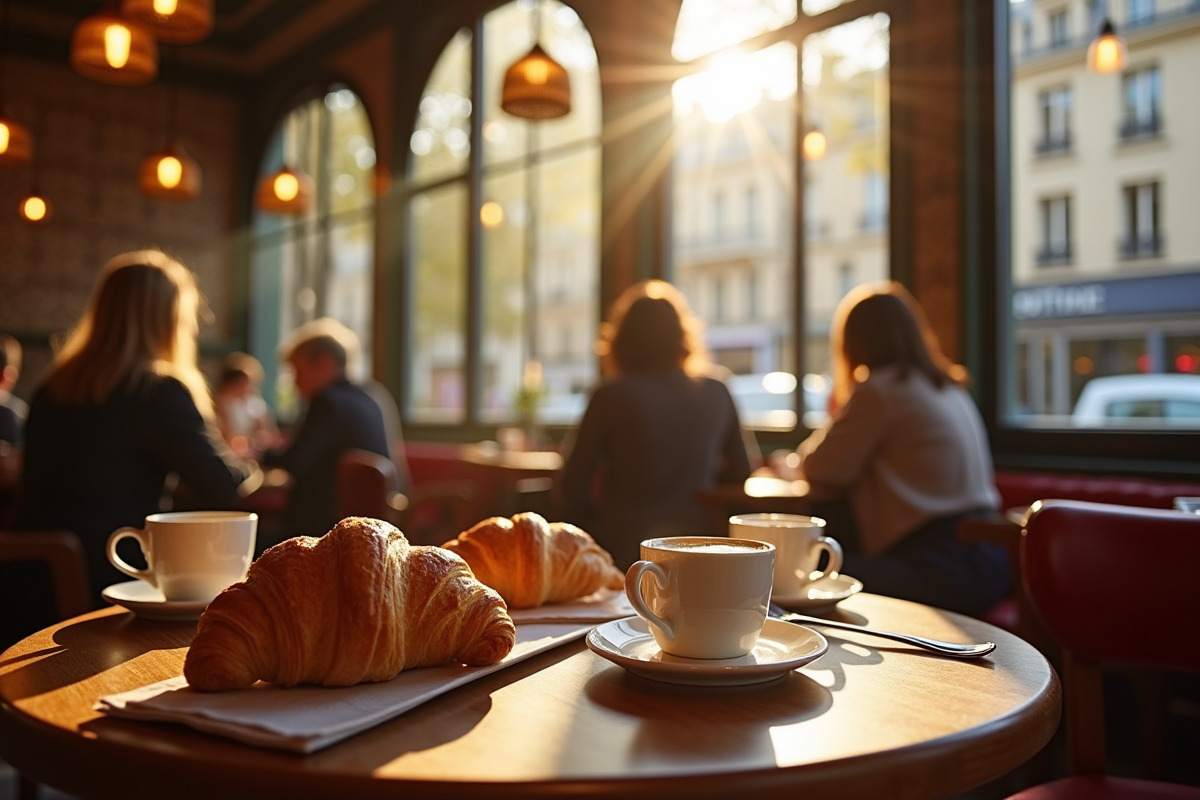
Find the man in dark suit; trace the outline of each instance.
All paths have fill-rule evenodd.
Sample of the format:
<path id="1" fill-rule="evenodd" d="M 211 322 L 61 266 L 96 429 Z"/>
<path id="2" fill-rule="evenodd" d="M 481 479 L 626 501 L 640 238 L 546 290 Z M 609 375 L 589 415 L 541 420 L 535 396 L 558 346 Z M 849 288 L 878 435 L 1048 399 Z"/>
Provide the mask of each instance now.
<path id="1" fill-rule="evenodd" d="M 384 418 L 379 404 L 369 393 L 348 379 L 348 365 L 358 354 L 359 341 L 350 329 L 333 319 L 323 318 L 307 324 L 296 330 L 280 348 L 281 356 L 291 367 L 297 391 L 307 408 L 291 442 L 285 449 L 265 452 L 263 466 L 284 468 L 290 473 L 292 480 L 287 507 L 284 514 L 285 536 L 322 536 L 340 520 L 336 503 L 337 468 L 340 457 L 346 449 L 364 449 L 388 458 L 390 449 Z"/>

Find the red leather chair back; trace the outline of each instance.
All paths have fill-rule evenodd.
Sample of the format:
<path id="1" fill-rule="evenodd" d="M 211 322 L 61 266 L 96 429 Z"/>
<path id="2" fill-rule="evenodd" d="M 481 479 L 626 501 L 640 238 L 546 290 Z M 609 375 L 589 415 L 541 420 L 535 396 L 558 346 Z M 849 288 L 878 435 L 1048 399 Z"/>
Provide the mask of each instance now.
<path id="1" fill-rule="evenodd" d="M 391 511 L 389 497 L 396 484 L 395 467 L 389 459 L 365 450 L 352 449 L 344 452 L 340 458 L 337 479 L 337 502 L 338 512 L 342 517 L 353 516 L 363 516 L 386 520 L 390 519 Z"/>
<path id="2" fill-rule="evenodd" d="M 1072 656 L 1105 663 L 1191 671 L 1200 670 L 1200 516 L 1174 511 L 1065 500 L 1046 500 L 1035 503 L 1026 521 L 1021 541 L 1022 578 L 1030 601 L 1050 633 Z"/>

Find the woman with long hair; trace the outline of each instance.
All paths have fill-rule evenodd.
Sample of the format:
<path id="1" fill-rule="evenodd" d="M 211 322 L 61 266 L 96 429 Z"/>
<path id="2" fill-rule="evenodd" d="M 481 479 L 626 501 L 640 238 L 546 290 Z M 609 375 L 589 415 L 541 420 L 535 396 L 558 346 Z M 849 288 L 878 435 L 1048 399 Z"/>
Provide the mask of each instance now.
<path id="1" fill-rule="evenodd" d="M 957 524 L 967 515 L 994 511 L 999 504 L 986 432 L 978 410 L 966 389 L 967 371 L 945 356 L 919 305 L 903 286 L 895 282 L 861 285 L 845 297 L 836 311 L 830 339 L 834 378 L 830 420 L 798 447 L 802 477 L 809 481 L 817 515 L 828 518 L 828 534 L 841 542 L 846 553 L 843 572 L 862 581 L 866 590 L 975 614 L 981 613 L 1009 592 L 1010 571 L 1003 549 L 990 543 L 966 544 L 956 538 Z"/>
<path id="2" fill-rule="evenodd" d="M 594 390 L 580 424 L 569 443 L 561 480 L 566 518 L 587 530 L 612 554 L 618 566 L 627 567 L 639 558 L 639 542 L 655 536 L 708 534 L 710 523 L 707 511 L 695 501 L 696 492 L 719 483 L 741 483 L 751 472 L 751 458 L 731 395 L 722 381 L 707 376 L 710 367 L 699 324 L 676 287 L 658 279 L 631 285 L 612 306 L 598 343 L 605 380 Z"/>
<path id="3" fill-rule="evenodd" d="M 191 271 L 158 250 L 141 250 L 118 255 L 103 268 L 84 313 L 66 337 L 35 392 L 27 420 L 25 458 L 16 527 L 23 529 L 67 529 L 81 537 L 96 598 L 105 586 L 126 578 L 109 564 L 104 550 L 108 534 L 122 526 L 142 527 L 145 516 L 165 509 L 177 481 L 195 506 L 212 509 L 237 507 L 240 489 L 258 472 L 254 464 L 238 461 L 222 443 L 214 425 L 211 395 L 197 361 L 197 337 L 203 301 Z"/>

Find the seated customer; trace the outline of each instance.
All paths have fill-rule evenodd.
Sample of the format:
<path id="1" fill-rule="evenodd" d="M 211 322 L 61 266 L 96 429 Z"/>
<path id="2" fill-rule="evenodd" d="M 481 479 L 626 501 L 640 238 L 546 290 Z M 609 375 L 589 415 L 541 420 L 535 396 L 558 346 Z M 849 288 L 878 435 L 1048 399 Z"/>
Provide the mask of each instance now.
<path id="1" fill-rule="evenodd" d="M 218 427 L 223 437 L 234 452 L 247 457 L 252 457 L 277 443 L 279 432 L 273 415 L 261 393 L 264 370 L 259 360 L 246 353 L 236 352 L 227 356 L 215 387 L 213 397 Z"/>
<path id="2" fill-rule="evenodd" d="M 615 303 L 609 319 L 602 328 L 600 346 L 607 379 L 593 392 L 580 424 L 569 441 L 561 479 L 565 518 L 589 531 L 623 570 L 639 558 L 639 543 L 646 538 L 673 535 L 707 535 L 710 525 L 708 513 L 694 498 L 699 491 L 719 483 L 741 483 L 751 474 L 751 459 L 731 394 L 722 381 L 706 376 L 709 366 L 696 320 L 679 291 L 664 281 L 652 280 L 632 286 Z"/>
<path id="3" fill-rule="evenodd" d="M 252 462 L 238 461 L 220 440 L 213 423 L 212 400 L 196 359 L 199 309 L 202 301 L 191 271 L 156 249 L 119 255 L 105 266 L 87 306 L 35 391 L 27 420 L 22 488 L 15 525 L 19 529 L 67 529 L 81 537 L 97 606 L 102 588 L 128 578 L 110 565 L 105 552 L 108 535 L 121 526 L 142 527 L 146 516 L 163 510 L 176 476 L 201 508 L 232 509 L 240 504 L 239 489 L 253 488 L 247 479 L 259 474 Z"/>
<path id="4" fill-rule="evenodd" d="M 829 520 L 828 535 L 840 541 L 845 552 L 843 572 L 864 582 L 865 590 L 979 615 L 1009 592 L 1010 573 L 1004 549 L 992 543 L 960 543 L 955 532 L 963 516 L 991 511 L 999 505 L 986 433 L 976 406 L 965 388 L 966 370 L 946 359 L 914 298 L 897 283 L 862 285 L 848 294 L 837 308 L 831 338 L 834 384 L 830 421 L 799 445 L 800 476 L 808 480 L 815 501 L 814 514 Z"/>
<path id="5" fill-rule="evenodd" d="M 307 406 L 295 435 L 285 449 L 267 451 L 261 460 L 264 466 L 285 468 L 293 478 L 284 519 L 286 536 L 324 536 L 340 519 L 336 504 L 337 471 L 340 457 L 346 449 L 363 449 L 390 458 L 388 437 L 381 408 L 371 394 L 349 380 L 347 370 L 352 358 L 357 358 L 359 343 L 354 332 L 336 320 L 324 317 L 300 327 L 280 347 L 281 356 L 291 367 L 297 391 Z"/>

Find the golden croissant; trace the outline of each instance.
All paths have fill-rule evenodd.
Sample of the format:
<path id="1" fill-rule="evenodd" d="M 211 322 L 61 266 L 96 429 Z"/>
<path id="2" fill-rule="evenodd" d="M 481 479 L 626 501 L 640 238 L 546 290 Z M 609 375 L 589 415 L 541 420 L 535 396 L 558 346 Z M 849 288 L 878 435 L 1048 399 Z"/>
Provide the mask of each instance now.
<path id="1" fill-rule="evenodd" d="M 472 667 L 493 664 L 505 657 L 515 644 L 515 627 L 499 594 L 476 579 L 464 559 L 439 547 L 410 545 L 402 533 L 387 522 L 354 516 L 341 521 L 325 537 L 295 537 L 270 548 L 252 565 L 245 580 L 226 589 L 211 602 L 200 618 L 197 634 L 185 658 L 184 675 L 191 687 L 205 692 L 247 687 L 260 680 L 287 686 L 303 683 L 337 686 L 389 680 L 404 669 L 458 661 Z"/>
<path id="2" fill-rule="evenodd" d="M 510 608 L 530 608 L 586 596 L 601 588 L 620 589 L 624 584 L 624 574 L 614 566 L 612 556 L 596 543 L 588 533 L 569 523 L 557 522 L 550 524 L 537 513 L 527 512 L 509 518 L 493 517 L 480 522 L 441 546 L 462 556 L 479 580 L 496 589 Z"/>

